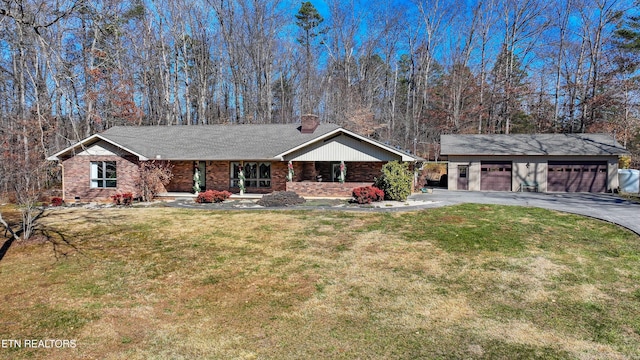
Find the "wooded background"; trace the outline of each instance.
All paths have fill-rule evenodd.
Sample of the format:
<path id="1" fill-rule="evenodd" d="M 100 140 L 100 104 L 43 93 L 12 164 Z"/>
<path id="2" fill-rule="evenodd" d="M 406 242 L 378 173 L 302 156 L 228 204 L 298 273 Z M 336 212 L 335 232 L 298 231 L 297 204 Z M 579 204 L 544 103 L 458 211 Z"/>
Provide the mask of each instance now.
<path id="1" fill-rule="evenodd" d="M 631 1 L 609 0 L 478 0 L 350 1 L 326 0 L 312 3 L 280 0 L 57 0 L 0 0 L 0 142 L 3 151 L 0 166 L 0 191 L 11 190 L 26 172 L 41 171 L 55 173 L 55 167 L 46 167 L 45 157 L 85 137 L 116 125 L 183 125 L 261 123 L 294 123 L 305 113 L 316 113 L 323 122 L 331 122 L 430 159 L 438 159 L 439 136 L 444 133 L 598 132 L 611 134 L 637 154 L 640 141 L 638 107 L 638 71 L 640 46 L 638 24 L 639 5 Z M 27 187 L 47 187 L 47 176 L 34 178 Z"/>

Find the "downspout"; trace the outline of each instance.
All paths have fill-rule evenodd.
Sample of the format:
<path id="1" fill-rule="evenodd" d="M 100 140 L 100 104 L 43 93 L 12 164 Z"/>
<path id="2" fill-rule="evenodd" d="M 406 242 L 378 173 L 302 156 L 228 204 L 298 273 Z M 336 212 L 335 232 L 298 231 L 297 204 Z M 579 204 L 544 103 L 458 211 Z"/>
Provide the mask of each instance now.
<path id="1" fill-rule="evenodd" d="M 58 164 L 61 168 L 62 178 L 62 200 L 65 201 L 66 201 L 65 192 L 65 181 L 64 166 L 62 162 L 58 162 L 60 163 Z"/>

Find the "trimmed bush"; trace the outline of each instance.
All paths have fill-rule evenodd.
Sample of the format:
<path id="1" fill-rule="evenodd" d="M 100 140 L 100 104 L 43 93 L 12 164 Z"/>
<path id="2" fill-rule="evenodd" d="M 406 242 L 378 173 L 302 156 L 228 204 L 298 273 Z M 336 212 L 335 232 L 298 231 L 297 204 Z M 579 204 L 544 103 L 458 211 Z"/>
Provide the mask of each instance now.
<path id="1" fill-rule="evenodd" d="M 390 161 L 382 167 L 382 173 L 380 178 L 376 178 L 375 181 L 374 186 L 384 191 L 385 197 L 386 200 L 405 201 L 411 193 L 411 185 L 413 180 L 413 176 L 406 163 L 402 163 L 395 161 Z"/>
<path id="2" fill-rule="evenodd" d="M 257 204 L 262 206 L 269 207 L 275 207 L 290 206 L 302 204 L 306 202 L 306 200 L 293 191 L 277 191 L 270 194 L 264 195 L 261 199 L 257 201 Z"/>
<path id="3" fill-rule="evenodd" d="M 142 201 L 151 201 L 159 193 L 165 191 L 165 186 L 168 185 L 173 177 L 172 171 L 173 167 L 169 162 L 157 161 L 145 161 L 140 163 L 139 170 L 140 168 L 140 176 L 136 183 L 136 185 Z"/>
<path id="4" fill-rule="evenodd" d="M 364 187 L 360 187 L 353 189 L 352 195 L 355 202 L 359 204 L 369 204 L 373 202 L 380 201 L 384 200 L 384 195 L 385 197 L 384 191 L 374 186 L 368 186 Z"/>
<path id="5" fill-rule="evenodd" d="M 63 199 L 60 197 L 55 197 L 51 198 L 51 206 L 58 207 L 63 205 L 64 203 Z"/>
<path id="6" fill-rule="evenodd" d="M 218 203 L 222 202 L 226 200 L 231 196 L 231 192 L 225 191 L 207 190 L 207 191 L 199 193 L 195 201 L 198 203 Z"/>

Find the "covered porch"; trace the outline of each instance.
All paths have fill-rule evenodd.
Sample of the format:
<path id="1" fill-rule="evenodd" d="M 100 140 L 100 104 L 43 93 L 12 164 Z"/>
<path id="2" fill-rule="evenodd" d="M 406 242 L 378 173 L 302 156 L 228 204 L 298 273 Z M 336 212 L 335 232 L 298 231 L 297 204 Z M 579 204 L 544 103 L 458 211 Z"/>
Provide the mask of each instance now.
<path id="1" fill-rule="evenodd" d="M 389 161 L 414 162 L 418 159 L 411 155 L 365 137 L 343 130 L 332 135 L 303 144 L 277 156 L 282 159 L 293 168 L 294 176 L 286 182 L 286 190 L 293 191 L 304 197 L 351 197 L 354 188 L 372 185 L 375 179 L 380 176 L 382 167 Z M 343 182 L 339 181 L 341 163 L 346 166 L 346 173 Z"/>
<path id="2" fill-rule="evenodd" d="M 351 197 L 353 189 L 359 187 L 372 185 L 375 178 L 380 176 L 381 168 L 387 162 L 377 162 L 347 161 L 343 162 L 346 169 L 344 182 L 340 182 L 340 166 L 342 162 L 338 161 L 291 161 L 294 173 L 292 180 L 286 183 L 286 190 L 295 192 L 301 196 L 306 197 Z"/>

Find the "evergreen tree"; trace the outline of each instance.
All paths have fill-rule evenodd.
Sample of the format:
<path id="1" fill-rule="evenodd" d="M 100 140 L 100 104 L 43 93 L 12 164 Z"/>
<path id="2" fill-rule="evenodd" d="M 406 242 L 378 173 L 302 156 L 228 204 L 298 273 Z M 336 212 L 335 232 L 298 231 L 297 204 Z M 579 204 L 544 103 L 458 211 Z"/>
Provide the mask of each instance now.
<path id="1" fill-rule="evenodd" d="M 498 133 L 510 133 L 511 123 L 515 115 L 521 112 L 522 103 L 521 102 L 525 88 L 527 75 L 522 68 L 521 60 L 504 46 L 497 58 L 490 75 L 490 80 L 492 84 L 492 90 L 491 113 L 494 131 Z"/>
<path id="2" fill-rule="evenodd" d="M 640 51 L 640 16 L 628 16 L 627 18 L 619 23 L 616 30 L 614 34 L 617 39 L 616 44 L 621 48 L 630 51 L 636 52 Z"/>
<path id="3" fill-rule="evenodd" d="M 321 25 L 324 19 L 311 2 L 307 1 L 302 3 L 301 7 L 295 16 L 297 20 L 296 24 L 300 29 L 300 34 L 296 41 L 304 48 L 305 64 L 303 64 L 304 80 L 304 93 L 301 98 L 302 102 L 302 109 L 303 113 L 310 113 L 314 111 L 315 106 L 311 87 L 313 74 L 315 67 L 314 48 L 318 45 L 322 44 L 322 40 L 317 41 L 318 37 L 326 33 L 326 29 L 322 29 Z"/>
<path id="4" fill-rule="evenodd" d="M 640 67 L 640 15 L 637 15 L 640 8 L 640 3 L 637 3 L 635 14 L 621 19 L 614 33 L 614 43 L 619 51 L 615 56 L 614 60 L 618 77 L 622 80 L 620 90 L 616 93 L 629 94 L 637 93 L 640 89 L 640 79 L 637 72 Z M 626 116 L 631 111 L 624 111 L 621 123 L 618 129 L 618 139 L 633 153 L 632 160 L 636 168 L 640 162 L 640 128 L 637 121 L 634 116 Z M 621 105 L 625 108 L 630 107 L 628 101 L 623 101 Z M 625 96 L 625 98 L 633 98 L 630 96 Z"/>

